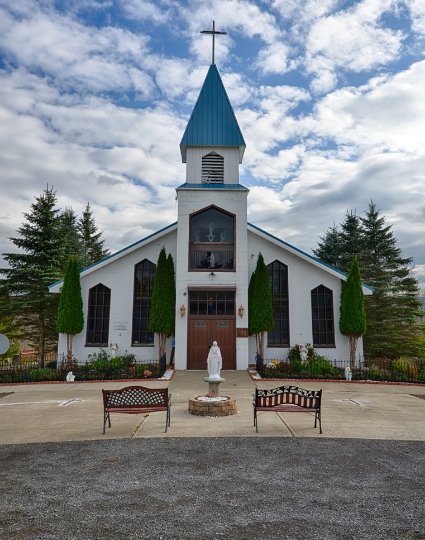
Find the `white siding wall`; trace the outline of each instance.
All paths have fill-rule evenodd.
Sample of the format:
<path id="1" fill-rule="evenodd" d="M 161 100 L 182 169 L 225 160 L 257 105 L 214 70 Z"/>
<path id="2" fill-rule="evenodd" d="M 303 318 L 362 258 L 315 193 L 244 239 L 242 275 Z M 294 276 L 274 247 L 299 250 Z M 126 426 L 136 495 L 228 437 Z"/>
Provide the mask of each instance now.
<path id="1" fill-rule="evenodd" d="M 324 285 L 333 291 L 333 300 L 335 331 L 335 348 L 316 348 L 320 354 L 339 360 L 349 360 L 349 340 L 338 331 L 341 282 L 339 278 L 331 275 L 324 269 L 319 268 L 273 243 L 262 238 L 252 232 L 248 232 L 248 249 L 249 261 L 248 265 L 249 277 L 255 269 L 258 253 L 261 252 L 267 265 L 277 259 L 288 266 L 290 344 L 291 348 L 296 344 L 313 343 L 312 330 L 311 301 L 311 290 L 320 285 Z M 288 348 L 283 349 L 272 347 L 265 347 L 265 358 L 282 360 L 286 359 Z M 249 352 L 251 364 L 254 360 L 255 354 L 255 340 L 251 338 Z M 357 355 L 363 353 L 362 340 L 358 341 Z M 254 254 L 253 259 L 249 257 Z"/>
<path id="2" fill-rule="evenodd" d="M 197 183 L 201 184 L 202 164 L 202 157 L 213 151 L 220 155 L 224 158 L 224 184 L 235 184 L 239 183 L 239 151 L 238 147 L 226 147 L 213 146 L 209 147 L 187 147 L 186 183 Z"/>
<path id="3" fill-rule="evenodd" d="M 177 243 L 179 247 L 176 260 L 177 292 L 176 339 L 175 362 L 176 369 L 187 369 L 188 319 L 188 287 L 217 287 L 236 286 L 236 310 L 242 305 L 247 308 L 247 211 L 247 191 L 207 189 L 191 190 L 183 189 L 178 192 L 179 202 Z M 236 215 L 236 272 L 215 272 L 215 277 L 211 277 L 208 272 L 188 272 L 189 244 L 189 215 L 211 205 L 214 205 Z M 248 364 L 248 338 L 237 338 L 236 349 L 236 361 L 237 369 L 246 369 Z M 248 327 L 247 310 L 246 308 L 243 320 L 236 314 L 236 327 Z M 182 319 L 180 315 L 180 307 L 182 303 L 186 308 L 186 316 Z"/>
<path id="4" fill-rule="evenodd" d="M 82 276 L 81 282 L 85 321 L 87 322 L 88 302 L 89 289 L 101 283 L 111 289 L 111 304 L 109 334 L 109 343 L 117 341 L 119 348 L 118 354 L 123 354 L 125 350 L 134 354 L 140 359 L 158 359 L 158 347 L 156 335 L 154 346 L 131 346 L 134 273 L 134 266 L 146 258 L 156 265 L 161 248 L 165 246 L 167 254 L 171 253 L 175 262 L 177 253 L 176 246 L 177 231 L 173 231 L 160 237 L 126 255 L 111 261 L 106 265 Z M 99 347 L 85 346 L 86 330 L 74 337 L 73 346 L 73 352 L 76 359 L 83 364 L 87 359 L 88 354 L 100 351 Z M 58 351 L 61 354 L 66 352 L 66 335 L 60 335 Z M 114 331 L 114 322 L 127 323 L 127 331 Z M 168 342 L 167 359 L 170 359 L 171 345 L 171 340 Z"/>

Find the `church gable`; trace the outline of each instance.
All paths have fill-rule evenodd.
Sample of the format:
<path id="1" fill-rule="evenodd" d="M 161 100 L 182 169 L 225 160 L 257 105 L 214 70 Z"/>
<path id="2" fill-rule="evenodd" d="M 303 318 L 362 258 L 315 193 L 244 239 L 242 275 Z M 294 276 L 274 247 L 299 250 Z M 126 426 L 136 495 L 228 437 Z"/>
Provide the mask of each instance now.
<path id="1" fill-rule="evenodd" d="M 323 272 L 340 280 L 346 280 L 348 276 L 339 270 L 323 262 L 319 259 L 306 253 L 269 233 L 250 223 L 248 223 L 248 230 L 250 234 L 248 238 L 253 240 L 252 244 L 253 246 L 262 244 L 261 243 L 260 239 L 264 240 L 287 252 L 289 254 L 301 260 Z M 362 284 L 364 295 L 371 295 L 373 291 L 372 287 Z"/>
<path id="2" fill-rule="evenodd" d="M 105 269 L 108 273 L 110 268 L 118 263 L 123 258 L 134 260 L 138 258 L 142 248 L 149 248 L 150 253 L 155 253 L 151 256 L 155 262 L 159 254 L 160 246 L 170 243 L 175 246 L 175 233 L 177 229 L 177 222 L 170 225 L 128 246 L 108 257 L 80 271 L 80 276 L 82 280 L 94 272 L 97 276 L 101 269 Z M 61 292 L 63 284 L 63 279 L 49 286 L 49 291 L 53 293 Z M 173 240 L 166 239 L 172 235 Z M 159 241 L 163 243 L 158 244 Z"/>

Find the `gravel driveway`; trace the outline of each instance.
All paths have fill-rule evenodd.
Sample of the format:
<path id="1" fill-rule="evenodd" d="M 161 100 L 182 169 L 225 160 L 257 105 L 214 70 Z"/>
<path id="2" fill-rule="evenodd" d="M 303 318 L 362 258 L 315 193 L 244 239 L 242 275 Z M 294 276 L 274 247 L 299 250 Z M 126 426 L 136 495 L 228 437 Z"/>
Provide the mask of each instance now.
<path id="1" fill-rule="evenodd" d="M 346 439 L 237 438 L 159 438 L 11 445 L 0 446 L 1 472 L 1 497 L 0 539 L 46 539 L 75 540 L 142 539 L 156 540 L 259 539 L 323 540 L 338 539 L 404 539 L 425 540 L 425 443 L 418 441 L 397 441 Z"/>

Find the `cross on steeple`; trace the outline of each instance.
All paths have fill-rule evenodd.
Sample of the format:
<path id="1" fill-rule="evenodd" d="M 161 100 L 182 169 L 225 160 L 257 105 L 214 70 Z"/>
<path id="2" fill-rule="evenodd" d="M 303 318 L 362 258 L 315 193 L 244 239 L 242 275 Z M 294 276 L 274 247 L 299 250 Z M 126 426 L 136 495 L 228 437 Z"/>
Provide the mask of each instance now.
<path id="1" fill-rule="evenodd" d="M 215 29 L 215 21 L 213 21 L 213 26 L 212 30 L 204 30 L 199 33 L 212 34 L 212 65 L 216 64 L 215 63 L 215 36 L 216 34 L 227 35 L 227 32 L 223 32 L 217 31 Z"/>

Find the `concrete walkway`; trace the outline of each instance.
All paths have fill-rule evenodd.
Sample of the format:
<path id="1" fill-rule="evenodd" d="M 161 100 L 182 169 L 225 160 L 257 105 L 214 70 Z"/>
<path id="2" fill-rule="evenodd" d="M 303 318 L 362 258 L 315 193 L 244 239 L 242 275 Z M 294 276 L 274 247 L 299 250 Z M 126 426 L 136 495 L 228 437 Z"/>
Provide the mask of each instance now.
<path id="1" fill-rule="evenodd" d="M 142 438 L 205 437 L 303 437 L 399 440 L 425 440 L 425 398 L 425 386 L 336 382 L 294 381 L 287 383 L 314 390 L 323 388 L 322 424 L 323 436 L 314 427 L 314 414 L 296 413 L 289 414 L 261 413 L 258 418 L 259 435 L 253 426 L 252 396 L 256 385 L 261 388 L 271 388 L 283 385 L 285 381 L 252 381 L 247 372 L 237 371 L 221 372 L 226 381 L 221 386 L 220 394 L 237 398 L 238 411 L 236 415 L 218 418 L 193 416 L 188 413 L 188 401 L 190 397 L 206 394 L 209 386 L 202 380 L 208 373 L 196 371 L 177 371 L 171 381 L 139 381 L 135 383 L 155 388 L 167 386 L 172 394 L 171 425 L 168 432 L 164 433 L 165 413 L 155 413 L 148 415 L 111 415 L 112 426 L 102 436 L 103 410 L 101 388 L 118 389 L 130 385 L 132 381 L 121 382 L 34 384 L 0 386 L 0 412 L 2 420 L 0 435 L 0 444 Z"/>

